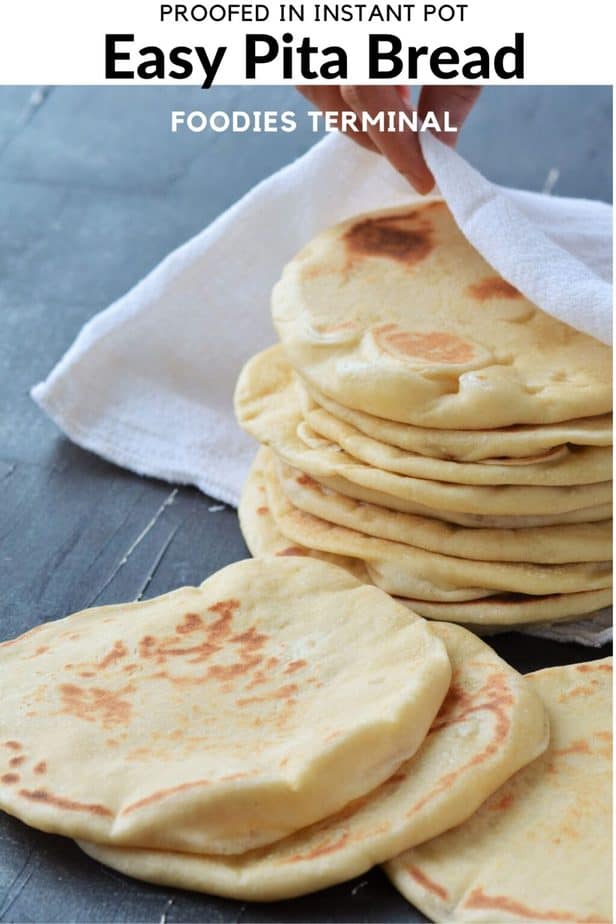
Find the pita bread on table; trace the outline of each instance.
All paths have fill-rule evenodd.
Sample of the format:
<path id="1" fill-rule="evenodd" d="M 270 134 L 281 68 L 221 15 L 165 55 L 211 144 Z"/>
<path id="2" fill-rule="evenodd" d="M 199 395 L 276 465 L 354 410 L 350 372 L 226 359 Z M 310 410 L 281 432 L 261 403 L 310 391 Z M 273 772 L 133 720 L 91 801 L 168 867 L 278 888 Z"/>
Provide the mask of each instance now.
<path id="1" fill-rule="evenodd" d="M 527 627 L 532 624 L 568 620 L 584 615 L 592 614 L 611 603 L 612 590 L 603 590 L 532 597 L 520 594 L 498 594 L 463 602 L 438 602 L 404 598 L 397 598 L 400 602 L 426 618 L 458 622 L 482 633 Z M 263 509 L 260 515 L 241 518 L 242 530 L 251 551 L 255 556 L 267 554 L 302 555 L 318 557 L 348 569 L 351 559 L 310 549 L 296 543 L 289 545 L 290 540 L 281 533 L 274 522 L 269 507 Z M 265 490 L 262 460 L 257 467 L 256 461 L 246 484 L 240 507 L 241 512 L 245 497 L 251 493 L 251 486 L 257 484 Z M 360 580 L 372 583 L 363 564 L 358 561 L 357 565 L 363 568 L 363 574 L 356 573 Z M 257 456 L 261 461 L 269 451 L 262 447 Z M 430 590 L 434 596 L 435 589 L 431 586 Z M 252 503 L 248 509 L 256 509 Z M 258 476 L 253 474 L 258 467 Z"/>
<path id="2" fill-rule="evenodd" d="M 608 560 L 612 553 L 612 522 L 608 519 L 595 523 L 512 529 L 454 527 L 440 520 L 404 513 L 365 503 L 324 488 L 308 476 L 282 463 L 275 468 L 281 488 L 290 502 L 299 509 L 335 524 L 357 530 L 368 535 L 403 543 L 461 558 L 476 558 L 485 561 L 517 561 L 553 563 Z"/>
<path id="3" fill-rule="evenodd" d="M 435 199 L 422 204 L 357 216 L 316 236 L 286 267 L 272 294 L 272 318 L 288 359 L 306 381 L 342 405 L 384 418 L 425 427 L 464 429 L 505 427 L 517 424 L 547 424 L 607 413 L 612 409 L 610 348 L 541 311 L 490 267 L 461 233 L 444 202 Z"/>
<path id="4" fill-rule="evenodd" d="M 450 459 L 465 462 L 493 461 L 503 464 L 512 460 L 517 464 L 532 463 L 543 456 L 562 449 L 567 443 L 582 446 L 612 446 L 612 415 L 608 414 L 545 425 L 520 425 L 502 429 L 447 430 L 423 428 L 375 417 L 353 408 L 344 407 L 326 396 L 313 386 L 297 380 L 304 412 L 320 408 L 372 438 L 407 451 L 418 453 L 431 458 Z"/>
<path id="5" fill-rule="evenodd" d="M 445 643 L 453 668 L 452 686 L 431 730 L 417 754 L 398 769 L 391 779 L 341 812 L 270 846 L 235 857 L 200 856 L 166 852 L 122 849 L 81 842 L 80 846 L 90 855 L 117 870 L 140 879 L 247 900 L 265 901 L 292 897 L 350 879 L 400 850 L 400 844 L 415 844 L 465 820 L 509 776 L 543 751 L 547 745 L 548 731 L 541 702 L 517 673 L 474 635 L 458 627 L 436 624 L 431 628 Z"/>
<path id="6" fill-rule="evenodd" d="M 284 494 L 270 464 L 265 469 L 268 503 L 274 521 L 282 533 L 292 540 L 327 552 L 355 557 L 363 561 L 373 582 L 393 595 L 423 599 L 456 600 L 455 591 L 462 590 L 470 600 L 481 596 L 479 591 L 508 592 L 531 594 L 567 593 L 605 588 L 611 585 L 612 566 L 610 561 L 555 565 L 544 565 L 515 562 L 484 561 L 451 557 L 404 544 L 374 537 L 323 520 L 294 507 Z M 425 583 L 443 590 L 443 596 L 424 596 L 417 584 Z"/>
<path id="7" fill-rule="evenodd" d="M 335 477 L 304 475 L 319 482 L 325 491 L 329 490 L 366 503 L 405 513 L 415 514 L 470 528 L 498 528 L 509 529 L 528 528 L 564 524 L 597 522 L 612 517 L 612 504 L 607 502 L 566 512 L 540 515 L 491 515 L 454 512 L 449 510 L 433 508 L 362 486 L 342 477 Z"/>
<path id="8" fill-rule="evenodd" d="M 605 589 L 565 594 L 553 594 L 542 596 L 530 596 L 522 594 L 499 594 L 469 602 L 439 602 L 405 598 L 399 598 L 401 603 L 408 605 L 410 609 L 426 618 L 454 622 L 466 625 L 478 632 L 503 631 L 507 629 L 525 629 L 532 625 L 567 621 L 593 614 L 612 603 L 612 588 Z"/>
<path id="9" fill-rule="evenodd" d="M 553 515 L 591 506 L 611 502 L 611 481 L 587 485 L 541 487 L 516 485 L 492 486 L 461 485 L 415 478 L 378 469 L 357 460 L 337 448 L 325 447 L 308 448 L 297 436 L 297 428 L 302 419 L 299 401 L 290 366 L 275 350 L 269 349 L 252 358 L 241 372 L 235 392 L 236 415 L 241 426 L 261 443 L 270 446 L 285 462 L 321 480 L 341 477 L 363 490 L 368 489 L 383 498 L 398 498 L 411 503 L 455 513 L 501 515 Z"/>
<path id="10" fill-rule="evenodd" d="M 611 878 L 611 766 L 611 659 L 546 669 L 525 677 L 543 700 L 550 716 L 551 742 L 544 754 L 510 779 L 465 823 L 387 863 L 385 870 L 401 893 L 435 922 L 503 922 L 555 921 L 574 924 L 612 921 Z"/>
<path id="11" fill-rule="evenodd" d="M 310 549 L 301 544 L 293 543 L 281 533 L 274 522 L 268 505 L 265 480 L 265 468 L 270 452 L 266 447 L 261 447 L 257 453 L 243 487 L 238 509 L 238 516 L 241 531 L 249 551 L 255 558 L 269 556 L 290 556 L 297 555 L 311 557 L 342 567 L 364 583 L 372 583 L 368 575 L 364 564 L 360 560 Z"/>
<path id="12" fill-rule="evenodd" d="M 416 453 L 411 453 L 365 435 L 347 423 L 338 420 L 326 411 L 321 409 L 305 413 L 305 421 L 298 427 L 298 436 L 309 444 L 308 439 L 314 433 L 368 465 L 405 475 L 431 480 L 473 485 L 564 485 L 587 484 L 610 480 L 612 476 L 612 447 L 561 447 L 531 463 L 528 459 L 522 465 L 513 460 L 470 463 L 428 458 Z"/>
<path id="13" fill-rule="evenodd" d="M 419 747 L 448 689 L 451 671 L 445 647 L 427 628 L 427 623 L 374 587 L 364 585 L 341 569 L 310 558 L 290 557 L 243 561 L 226 567 L 197 587 L 187 587 L 145 602 L 97 608 L 44 625 L 0 646 L 0 808 L 43 830 L 108 843 L 199 852 L 236 853 L 271 842 L 338 810 L 383 782 Z"/>

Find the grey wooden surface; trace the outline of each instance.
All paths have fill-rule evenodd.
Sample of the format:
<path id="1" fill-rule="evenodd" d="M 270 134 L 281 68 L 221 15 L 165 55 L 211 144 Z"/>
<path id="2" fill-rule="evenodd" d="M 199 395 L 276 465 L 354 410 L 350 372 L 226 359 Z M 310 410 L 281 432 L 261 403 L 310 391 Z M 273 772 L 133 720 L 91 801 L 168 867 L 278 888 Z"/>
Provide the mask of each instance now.
<path id="1" fill-rule="evenodd" d="M 29 400 L 28 389 L 49 372 L 85 321 L 136 282 L 170 250 L 206 224 L 264 176 L 303 152 L 315 139 L 304 121 L 296 134 L 172 135 L 167 128 L 171 109 L 305 109 L 291 88 L 216 88 L 208 93 L 184 88 L 4 88 L 0 88 L 0 580 L 1 591 L 0 638 L 11 637 L 40 622 L 87 606 L 155 595 L 185 583 L 195 583 L 222 566 L 247 554 L 233 509 L 210 511 L 215 502 L 194 490 L 143 479 L 112 466 L 70 444 Z M 378 870 L 339 887 L 298 900 L 271 905 L 247 905 L 133 882 L 87 859 L 70 841 L 34 831 L 0 814 L 0 921 L 168 922 L 201 921 L 421 921 L 425 919 L 398 896 Z M 532 88 L 487 88 L 462 135 L 460 149 L 476 166 L 497 181 L 540 191 L 548 182 L 557 194 L 611 199 L 611 89 L 590 87 Z M 522 671 L 600 655 L 575 646 L 536 641 L 512 634 L 499 637 L 494 646 Z"/>

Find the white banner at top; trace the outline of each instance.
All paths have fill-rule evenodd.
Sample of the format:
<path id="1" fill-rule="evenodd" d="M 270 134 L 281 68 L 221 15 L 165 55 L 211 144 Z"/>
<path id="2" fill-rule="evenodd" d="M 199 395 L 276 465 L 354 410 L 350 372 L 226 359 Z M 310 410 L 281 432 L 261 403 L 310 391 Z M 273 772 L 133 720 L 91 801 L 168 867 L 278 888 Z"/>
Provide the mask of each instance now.
<path id="1" fill-rule="evenodd" d="M 614 41 L 607 0 L 586 0 L 583 4 L 565 0 L 469 0 L 463 3 L 312 0 L 284 2 L 242 2 L 160 3 L 156 0 L 2 0 L 0 7 L 0 84 L 176 84 L 181 81 L 206 87 L 218 84 L 351 83 L 460 83 L 611 84 L 614 80 Z"/>

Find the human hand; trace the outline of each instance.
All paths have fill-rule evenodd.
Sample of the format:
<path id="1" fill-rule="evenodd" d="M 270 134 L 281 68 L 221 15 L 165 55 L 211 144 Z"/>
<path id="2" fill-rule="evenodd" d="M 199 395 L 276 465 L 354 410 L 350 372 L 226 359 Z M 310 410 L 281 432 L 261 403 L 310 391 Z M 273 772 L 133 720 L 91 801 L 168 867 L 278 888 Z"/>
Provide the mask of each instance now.
<path id="1" fill-rule="evenodd" d="M 298 90 L 322 111 L 368 113 L 373 116 L 380 111 L 397 111 L 412 112 L 410 87 L 389 85 L 327 86 L 298 86 Z M 370 125 L 365 132 L 352 132 L 347 135 L 363 147 L 383 155 L 397 171 L 401 173 L 419 193 L 426 194 L 434 187 L 434 180 L 421 151 L 418 134 L 412 131 L 390 132 L 382 131 Z M 449 112 L 449 123 L 457 128 L 458 132 L 434 132 L 444 143 L 452 147 L 456 144 L 459 131 L 480 93 L 480 87 L 451 85 L 422 86 L 418 102 L 419 117 L 423 119 L 428 111 L 433 111 L 442 125 L 444 111 Z"/>

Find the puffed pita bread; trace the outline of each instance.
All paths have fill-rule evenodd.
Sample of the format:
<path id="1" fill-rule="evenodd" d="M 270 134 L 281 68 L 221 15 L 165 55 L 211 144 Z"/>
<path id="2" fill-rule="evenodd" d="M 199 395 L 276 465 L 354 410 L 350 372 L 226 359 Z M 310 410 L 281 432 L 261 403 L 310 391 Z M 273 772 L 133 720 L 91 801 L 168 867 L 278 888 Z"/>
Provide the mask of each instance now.
<path id="1" fill-rule="evenodd" d="M 551 742 L 544 754 L 505 783 L 467 822 L 389 862 L 385 868 L 392 881 L 407 899 L 436 922 L 524 922 L 557 921 L 566 924 L 598 923 L 612 921 L 611 806 L 612 777 L 611 658 L 539 671 L 525 677 L 545 703 L 550 717 Z"/>
<path id="2" fill-rule="evenodd" d="M 91 856 L 124 873 L 145 880 L 247 900 L 263 901 L 287 898 L 320 889 L 356 876 L 398 851 L 401 844 L 415 844 L 464 820 L 510 775 L 542 752 L 547 744 L 548 730 L 541 702 L 517 673 L 474 635 L 458 627 L 435 623 L 431 628 L 445 643 L 453 668 L 452 686 L 431 730 L 417 754 L 405 764 L 381 787 L 347 807 L 344 811 L 271 846 L 236 857 L 190 856 L 185 854 L 112 848 L 82 842 L 80 846 Z"/>
<path id="3" fill-rule="evenodd" d="M 298 385 L 303 410 L 308 411 L 321 407 L 340 420 L 347 423 L 368 436 L 404 450 L 435 458 L 472 462 L 491 460 L 500 462 L 516 461 L 520 464 L 569 444 L 580 446 L 612 446 L 612 415 L 608 414 L 545 425 L 521 425 L 498 429 L 449 430 L 422 428 L 373 416 L 353 408 L 346 408 L 326 396 L 316 388 L 299 380 Z"/>
<path id="4" fill-rule="evenodd" d="M 611 412 L 611 349 L 541 311 L 496 273 L 463 236 L 442 199 L 431 202 L 357 216 L 317 235 L 286 267 L 272 294 L 272 315 L 279 338 L 292 365 L 310 383 L 341 404 L 381 417 L 425 427 L 474 429 L 557 422 Z"/>
<path id="5" fill-rule="evenodd" d="M 43 625 L 0 646 L 0 808 L 43 830 L 109 843 L 200 852 L 236 853 L 277 840 L 338 810 L 388 778 L 420 745 L 449 687 L 450 667 L 444 644 L 429 631 L 427 623 L 377 589 L 360 583 L 345 571 L 313 558 L 274 558 L 236 562 L 206 580 L 200 587 L 187 587 L 146 602 L 97 608 Z"/>
<path id="6" fill-rule="evenodd" d="M 527 460 L 523 464 L 516 464 L 516 460 L 481 462 L 462 462 L 430 458 L 403 450 L 363 434 L 351 425 L 337 419 L 323 409 L 306 412 L 303 421 L 298 428 L 298 437 L 309 445 L 310 436 L 314 433 L 335 447 L 341 448 L 354 458 L 373 466 L 404 475 L 431 480 L 473 485 L 564 485 L 587 484 L 610 480 L 612 476 L 612 447 L 563 446 L 539 458 L 533 464 Z"/>
<path id="7" fill-rule="evenodd" d="M 595 590 L 611 586 L 612 574 L 611 561 L 544 565 L 519 562 L 483 561 L 449 556 L 401 543 L 373 537 L 323 520 L 293 506 L 282 490 L 271 464 L 266 464 L 265 472 L 268 503 L 274 521 L 282 533 L 292 540 L 323 551 L 355 557 L 363 561 L 373 582 L 395 596 L 442 600 L 465 599 L 462 595 L 456 596 L 454 591 L 462 591 L 470 600 L 480 596 L 478 591 L 507 592 L 530 594 L 573 593 L 584 590 Z M 418 586 L 423 582 L 440 589 L 442 595 L 427 597 Z"/>
<path id="8" fill-rule="evenodd" d="M 485 596 L 464 602 L 440 602 L 398 598 L 400 602 L 426 618 L 456 622 L 470 627 L 477 632 L 501 631 L 532 624 L 569 620 L 592 613 L 610 604 L 612 594 L 611 587 L 603 590 L 542 596 L 531 596 L 520 594 L 505 594 Z M 262 447 L 259 451 L 245 485 L 240 506 L 240 520 L 243 533 L 250 551 L 255 556 L 273 554 L 315 556 L 348 569 L 351 559 L 310 549 L 298 543 L 291 543 L 280 531 L 274 522 L 268 506 L 262 505 L 265 489 L 264 470 L 269 450 Z M 356 564 L 364 570 L 355 576 L 372 584 L 364 565 L 359 560 Z M 433 596 L 436 588 L 430 588 Z"/>
<path id="9" fill-rule="evenodd" d="M 270 349 L 252 358 L 241 372 L 235 392 L 236 415 L 241 426 L 261 443 L 269 446 L 285 461 L 320 480 L 342 478 L 363 490 L 367 489 L 385 498 L 398 498 L 404 501 L 454 513 L 500 515 L 551 515 L 610 502 L 612 490 L 610 481 L 587 485 L 541 487 L 537 486 L 507 485 L 492 486 L 460 485 L 410 477 L 374 468 L 353 458 L 343 451 L 332 448 L 308 447 L 297 437 L 297 428 L 302 419 L 299 400 L 291 368 L 279 354 Z"/>
<path id="10" fill-rule="evenodd" d="M 426 517 L 404 513 L 365 503 L 324 488 L 316 480 L 281 463 L 276 468 L 280 486 L 291 503 L 299 509 L 332 523 L 354 529 L 371 536 L 400 542 L 457 557 L 499 561 L 519 561 L 553 563 L 608 560 L 612 553 L 612 521 L 608 519 L 594 523 L 511 529 L 481 528 L 464 528 Z"/>

